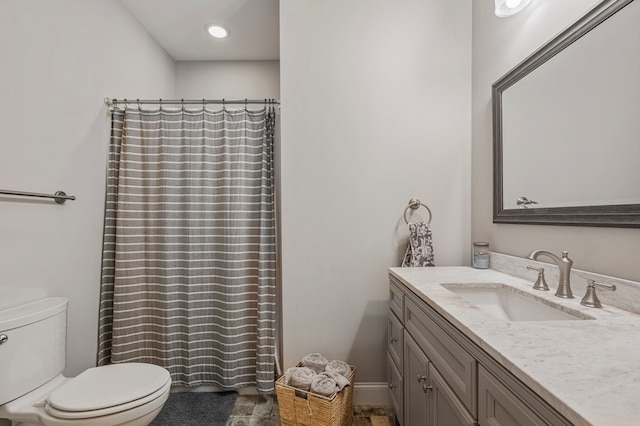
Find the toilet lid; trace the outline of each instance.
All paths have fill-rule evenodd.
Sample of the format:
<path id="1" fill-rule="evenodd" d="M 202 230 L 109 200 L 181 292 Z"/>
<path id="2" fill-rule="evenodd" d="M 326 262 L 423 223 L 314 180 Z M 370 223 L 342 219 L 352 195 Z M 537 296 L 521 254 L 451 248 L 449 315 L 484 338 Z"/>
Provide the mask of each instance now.
<path id="1" fill-rule="evenodd" d="M 123 363 L 91 368 L 85 371 L 76 377 L 70 380 L 49 394 L 47 402 L 51 406 L 59 410 L 77 412 L 95 410 L 121 405 L 144 397 L 157 391 L 165 385 L 170 378 L 168 371 L 161 367 L 155 365 L 142 363 Z"/>

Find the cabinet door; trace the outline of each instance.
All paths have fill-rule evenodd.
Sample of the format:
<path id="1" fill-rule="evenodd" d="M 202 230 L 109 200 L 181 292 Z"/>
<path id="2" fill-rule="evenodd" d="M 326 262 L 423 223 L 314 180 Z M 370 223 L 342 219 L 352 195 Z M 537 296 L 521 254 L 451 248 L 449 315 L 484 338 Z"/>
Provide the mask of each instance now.
<path id="1" fill-rule="evenodd" d="M 526 405 L 512 392 L 482 366 L 478 367 L 478 395 L 479 399 L 478 406 L 479 422 L 481 426 L 536 426 L 550 424 L 539 416 L 530 408 Z"/>
<path id="2" fill-rule="evenodd" d="M 430 379 L 428 396 L 430 409 L 429 426 L 473 426 L 477 424 L 475 420 L 467 410 L 432 364 L 429 364 L 429 375 Z"/>
<path id="3" fill-rule="evenodd" d="M 428 403 L 427 399 L 428 385 L 428 368 L 429 360 L 411 336 L 405 332 L 404 343 L 404 426 L 423 426 L 427 425 L 428 413 Z"/>
<path id="4" fill-rule="evenodd" d="M 387 357 L 388 379 L 391 401 L 394 412 L 399 424 L 403 426 L 403 380 L 402 376 L 390 354 L 388 352 Z"/>

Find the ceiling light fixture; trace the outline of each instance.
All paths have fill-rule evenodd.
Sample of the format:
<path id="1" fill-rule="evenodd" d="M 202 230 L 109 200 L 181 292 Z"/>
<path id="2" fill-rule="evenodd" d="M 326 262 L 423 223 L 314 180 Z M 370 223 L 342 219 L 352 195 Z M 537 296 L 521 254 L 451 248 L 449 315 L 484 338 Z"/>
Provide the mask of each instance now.
<path id="1" fill-rule="evenodd" d="M 207 33 L 213 37 L 218 38 L 225 38 L 229 36 L 229 29 L 224 26 L 217 24 L 210 24 L 205 27 L 207 28 L 206 29 Z"/>
<path id="2" fill-rule="evenodd" d="M 526 8 L 533 0 L 495 0 L 495 15 L 499 17 L 507 17 L 515 14 Z"/>

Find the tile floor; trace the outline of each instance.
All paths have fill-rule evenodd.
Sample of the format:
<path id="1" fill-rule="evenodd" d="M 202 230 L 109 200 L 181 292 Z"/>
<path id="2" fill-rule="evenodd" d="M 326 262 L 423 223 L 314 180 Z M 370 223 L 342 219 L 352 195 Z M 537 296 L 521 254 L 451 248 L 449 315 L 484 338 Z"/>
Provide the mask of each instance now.
<path id="1" fill-rule="evenodd" d="M 256 395 L 240 395 L 237 399 L 230 417 L 226 426 L 280 426 L 280 416 L 276 398 Z M 393 415 L 390 407 L 368 406 L 354 406 L 354 421 L 353 426 L 393 426 Z"/>

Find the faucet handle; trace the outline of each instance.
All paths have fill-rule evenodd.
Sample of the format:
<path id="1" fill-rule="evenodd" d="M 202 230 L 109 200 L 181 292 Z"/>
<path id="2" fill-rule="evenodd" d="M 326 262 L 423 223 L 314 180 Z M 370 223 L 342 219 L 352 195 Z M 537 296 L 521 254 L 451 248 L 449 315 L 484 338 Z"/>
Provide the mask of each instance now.
<path id="1" fill-rule="evenodd" d="M 533 289 L 543 291 L 548 291 L 549 289 L 544 276 L 544 268 L 535 268 L 527 265 L 527 269 L 534 270 L 538 271 L 538 276 L 536 281 L 533 286 Z"/>
<path id="2" fill-rule="evenodd" d="M 583 298 L 580 303 L 585 306 L 597 308 L 601 308 L 603 306 L 597 296 L 595 288 L 597 287 L 611 291 L 616 291 L 616 286 L 612 284 L 604 283 L 597 282 L 591 279 L 587 279 L 587 290 Z"/>

